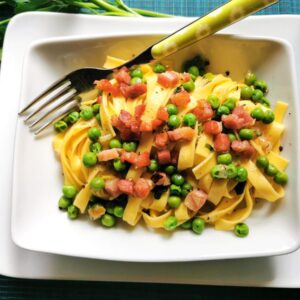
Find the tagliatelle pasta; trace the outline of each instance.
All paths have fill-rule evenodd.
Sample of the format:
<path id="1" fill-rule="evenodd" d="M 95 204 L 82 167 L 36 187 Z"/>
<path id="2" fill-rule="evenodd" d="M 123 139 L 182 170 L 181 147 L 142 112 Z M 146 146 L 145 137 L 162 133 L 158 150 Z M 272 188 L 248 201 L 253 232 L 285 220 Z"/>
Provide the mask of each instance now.
<path id="1" fill-rule="evenodd" d="M 79 214 L 88 214 L 92 220 L 99 220 L 105 227 L 112 227 L 119 218 L 133 227 L 142 220 L 150 228 L 172 230 L 178 227 L 191 228 L 197 233 L 201 233 L 206 223 L 220 230 L 236 230 L 237 235 L 243 236 L 243 229 L 237 227 L 250 216 L 257 198 L 272 202 L 278 201 L 285 196 L 284 186 L 287 182 L 286 170 L 289 161 L 280 155 L 281 139 L 285 130 L 283 122 L 288 105 L 278 100 L 273 113 L 265 96 L 267 89 L 266 82 L 257 79 L 253 73 L 247 74 L 245 83 L 237 82 L 227 76 L 202 72 L 201 66 L 192 63 L 199 62 L 198 58 L 188 62 L 186 72 L 178 73 L 159 63 L 153 63 L 116 70 L 111 79 L 101 79 L 95 82 L 95 90 L 83 95 L 80 113 L 74 112 L 64 119 L 54 125 L 58 132 L 53 141 L 53 148 L 61 163 L 64 176 L 63 196 L 59 203 L 60 208 L 68 210 L 69 217 L 75 219 Z M 110 68 L 121 64 L 122 60 L 108 56 L 105 66 Z"/>

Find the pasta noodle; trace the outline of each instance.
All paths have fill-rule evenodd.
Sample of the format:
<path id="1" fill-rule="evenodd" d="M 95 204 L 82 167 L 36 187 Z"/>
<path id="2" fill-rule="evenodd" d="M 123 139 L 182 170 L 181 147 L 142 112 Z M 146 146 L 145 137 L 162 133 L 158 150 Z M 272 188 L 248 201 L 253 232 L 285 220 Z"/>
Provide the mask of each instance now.
<path id="1" fill-rule="evenodd" d="M 285 130 L 284 116 L 288 108 L 287 102 L 278 101 L 275 106 L 274 113 L 270 110 L 265 94 L 267 90 L 263 82 L 245 84 L 234 81 L 229 77 L 218 74 L 207 73 L 202 76 L 198 75 L 198 67 L 193 66 L 188 69 L 190 73 L 177 73 L 160 64 L 151 64 L 136 66 L 130 70 L 124 68 L 118 69 L 110 79 L 102 79 L 95 82 L 95 89 L 82 95 L 81 112 L 71 114 L 65 119 L 58 121 L 55 128 L 59 131 L 53 141 L 53 148 L 62 166 L 64 178 L 64 196 L 60 203 L 60 208 L 67 209 L 70 218 L 76 218 L 79 213 L 89 215 L 92 220 L 99 219 L 104 226 L 112 227 L 117 217 L 133 227 L 142 219 L 150 228 L 172 230 L 177 227 L 192 228 L 197 234 L 203 230 L 197 227 L 202 221 L 220 230 L 233 230 L 251 215 L 256 197 L 273 203 L 284 197 L 287 178 L 285 171 L 289 161 L 280 154 L 281 140 Z M 117 67 L 125 61 L 108 56 L 104 66 L 108 68 Z M 69 123 L 69 128 L 60 129 L 65 123 Z M 257 85 L 261 89 L 257 93 Z"/>

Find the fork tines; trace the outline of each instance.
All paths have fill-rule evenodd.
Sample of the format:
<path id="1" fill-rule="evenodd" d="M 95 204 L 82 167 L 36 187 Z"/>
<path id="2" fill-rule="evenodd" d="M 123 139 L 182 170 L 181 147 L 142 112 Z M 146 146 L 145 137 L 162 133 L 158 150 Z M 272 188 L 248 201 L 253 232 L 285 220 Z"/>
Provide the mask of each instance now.
<path id="1" fill-rule="evenodd" d="M 74 109 L 79 107 L 79 101 L 76 97 L 78 93 L 76 89 L 72 87 L 72 84 L 70 80 L 65 79 L 55 83 L 51 86 L 44 92 L 37 97 L 30 103 L 19 112 L 19 115 L 24 115 L 29 113 L 26 117 L 25 122 L 34 121 L 30 123 L 29 127 L 35 130 L 34 134 L 37 134 L 44 130 L 58 119 L 63 117 L 69 112 Z M 30 112 L 31 108 L 33 110 Z"/>

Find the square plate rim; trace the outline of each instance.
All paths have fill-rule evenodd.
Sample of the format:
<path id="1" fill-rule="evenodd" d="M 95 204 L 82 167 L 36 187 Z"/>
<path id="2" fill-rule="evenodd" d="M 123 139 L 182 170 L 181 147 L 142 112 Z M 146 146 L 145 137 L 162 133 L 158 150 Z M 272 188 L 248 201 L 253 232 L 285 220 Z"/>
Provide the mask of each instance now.
<path id="1" fill-rule="evenodd" d="M 16 231 L 16 223 L 14 215 L 17 203 L 16 194 L 14 188 L 17 175 L 17 161 L 16 159 L 18 151 L 15 146 L 14 153 L 13 168 L 12 191 L 12 206 L 11 233 L 13 242 L 18 246 L 27 250 L 63 255 L 77 257 L 124 262 L 143 262 L 147 263 L 152 262 L 156 263 L 167 262 L 203 261 L 247 258 L 258 257 L 264 257 L 287 254 L 296 251 L 300 245 L 300 236 L 295 240 L 293 245 L 284 248 L 267 250 L 262 249 L 254 253 L 247 251 L 243 253 L 227 253 L 224 255 L 214 255 L 207 257 L 202 257 L 170 258 L 152 259 L 148 256 L 146 259 L 140 258 L 128 258 L 118 255 L 118 257 L 108 256 L 85 255 L 84 253 L 79 253 L 73 250 L 69 251 L 65 249 L 59 251 L 55 249 L 50 250 L 40 245 L 35 245 L 35 247 L 18 238 Z M 45 45 L 56 44 L 62 44 L 66 42 L 98 40 L 121 36 L 128 37 L 146 35 L 154 35 L 158 33 L 149 31 L 142 34 L 133 32 L 134 33 L 126 33 L 120 32 L 96 36 L 82 36 L 53 38 L 40 40 L 32 43 L 28 46 L 26 55 L 23 64 L 27 65 L 26 60 L 28 57 L 27 55 L 34 49 Z M 295 95 L 295 99 L 298 99 L 296 84 L 296 79 L 295 60 L 293 48 L 289 42 L 281 38 L 258 36 L 248 36 L 241 34 L 238 35 L 234 34 L 219 34 L 219 36 L 223 36 L 239 40 L 248 40 L 252 41 L 259 40 L 272 42 L 273 41 L 284 46 L 288 50 L 293 82 L 292 81 L 293 94 Z M 15 144 L 18 138 L 20 138 L 20 122 L 18 122 L 16 127 Z M 297 131 L 297 142 L 296 149 L 299 145 L 299 128 Z M 293 102 L 298 112 L 299 112 L 298 100 Z M 22 74 L 22 81 L 21 94 L 24 89 L 23 71 Z M 299 209 L 299 205 L 297 205 L 298 217 L 300 216 Z M 299 195 L 299 188 L 296 186 L 298 197 Z M 19 105 L 21 102 L 21 98 L 19 98 Z M 299 124 L 297 117 L 296 121 L 299 126 Z"/>
<path id="2" fill-rule="evenodd" d="M 62 258 L 59 256 L 51 256 L 43 254 L 33 253 L 28 253 L 14 246 L 9 236 L 9 214 L 5 216 L 5 210 L 10 210 L 10 200 L 6 199 L 3 210 L 4 214 L 1 220 L 4 223 L 2 229 L 4 234 L 1 237 L 5 243 L 0 256 L 2 261 L 1 268 L 1 274 L 8 276 L 21 278 L 44 279 L 91 280 L 131 281 L 150 282 L 159 282 L 153 278 L 142 279 L 137 269 L 130 279 L 126 279 L 114 274 L 107 274 L 105 278 L 99 273 L 89 276 L 90 272 L 78 276 L 73 273 L 55 274 L 57 271 L 50 269 L 49 272 L 43 270 L 49 263 L 60 264 Z M 184 283 L 220 285 L 247 286 L 283 287 L 292 288 L 300 287 L 300 273 L 294 262 L 299 261 L 300 251 L 296 253 L 268 259 L 260 259 L 252 261 L 251 265 L 256 264 L 258 268 L 261 263 L 268 260 L 275 269 L 274 274 L 277 274 L 275 278 L 262 282 L 252 280 L 237 282 L 236 278 L 227 280 L 213 277 L 187 279 L 186 277 L 179 279 L 174 278 L 167 280 L 163 280 L 164 282 L 175 283 Z M 282 19 L 286 22 L 290 22 L 294 25 L 300 26 L 300 16 L 294 15 L 274 15 L 270 16 L 254 16 L 252 21 L 262 19 L 270 20 L 270 22 L 278 21 Z M 19 264 L 13 266 L 8 263 L 13 263 L 12 259 L 17 259 L 23 255 L 27 255 L 28 259 L 32 259 L 32 263 L 43 268 L 29 270 L 28 266 L 24 266 L 21 270 Z M 42 13 L 52 22 L 60 14 L 52 13 Z M 288 36 L 288 39 L 293 43 L 293 47 L 299 50 L 300 44 L 299 45 L 293 36 Z M 3 187 L 10 186 L 10 176 L 3 176 Z M 85 270 L 85 266 L 90 265 L 88 259 L 83 262 L 79 262 L 81 270 Z M 213 267 L 220 267 L 229 266 L 225 262 L 221 264 L 212 262 L 210 263 L 216 266 Z M 267 31 L 266 35 L 272 35 L 281 36 L 281 33 L 275 33 Z M 251 31 L 250 24 L 248 24 L 241 30 Z M 9 189 L 5 189 L 6 194 L 2 196 L 10 198 Z M 41 13 L 27 13 L 31 17 L 35 17 Z M 97 264 L 103 268 L 107 267 L 106 262 L 100 263 Z M 5 165 L 8 172 L 11 163 Z M 61 35 L 56 32 L 50 35 L 55 36 Z M 233 32 L 240 31 L 240 29 L 233 28 Z M 244 260 L 239 261 L 238 265 L 243 264 Z M 235 260 L 229 262 L 235 266 Z M 282 268 L 282 272 L 276 271 L 278 268 Z M 238 267 L 236 271 L 239 272 L 242 270 Z M 75 33 L 66 33 L 66 35 L 72 35 Z M 3 253 L 7 254 L 3 260 Z M 120 264 L 114 264 L 116 268 Z M 11 36 L 7 34 L 7 39 Z M 292 32 L 295 34 L 296 29 Z M 80 16 L 76 15 L 76 18 Z"/>

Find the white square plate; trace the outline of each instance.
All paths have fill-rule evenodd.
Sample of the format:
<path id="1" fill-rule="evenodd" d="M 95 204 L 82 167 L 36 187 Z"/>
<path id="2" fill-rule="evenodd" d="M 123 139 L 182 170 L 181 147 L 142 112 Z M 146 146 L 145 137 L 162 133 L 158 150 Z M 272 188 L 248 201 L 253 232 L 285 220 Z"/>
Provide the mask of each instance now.
<path id="1" fill-rule="evenodd" d="M 292 113 L 286 120 L 287 131 L 284 140 L 284 155 L 290 158 L 292 163 L 288 170 L 291 180 L 287 187 L 286 199 L 274 204 L 267 203 L 255 209 L 247 222 L 251 229 L 251 233 L 247 239 L 236 238 L 232 233 L 219 231 L 209 228 L 199 237 L 191 232 L 179 231 L 172 234 L 163 234 L 151 231 L 139 225 L 133 230 L 119 226 L 110 230 L 94 225 L 82 218 L 77 221 L 71 221 L 57 209 L 57 200 L 60 196 L 62 183 L 59 163 L 55 159 L 51 145 L 52 136 L 36 139 L 20 119 L 18 122 L 15 149 L 13 193 L 12 238 L 18 246 L 32 250 L 91 258 L 128 261 L 154 262 L 204 260 L 276 255 L 294 251 L 299 245 L 298 222 L 299 214 L 298 203 L 293 196 L 298 194 L 298 144 L 298 130 L 296 114 Z M 298 112 L 293 51 L 288 43 L 278 39 L 247 38 L 230 36 L 214 36 L 183 50 L 168 59 L 174 62 L 175 69 L 180 70 L 184 61 L 198 53 L 203 54 L 210 62 L 209 72 L 224 73 L 229 70 L 230 76 L 240 81 L 249 69 L 255 71 L 259 78 L 264 78 L 268 83 L 271 91 L 268 97 L 272 100 L 282 99 L 288 102 L 290 112 Z M 28 51 L 23 70 L 23 84 L 21 92 L 21 106 L 33 97 L 32 78 L 41 89 L 76 68 L 102 65 L 107 54 L 128 59 L 158 38 L 148 35 L 153 32 L 145 31 L 143 35 L 111 36 L 103 38 L 69 38 L 35 43 Z"/>
<path id="2" fill-rule="evenodd" d="M 125 263 L 70 257 L 26 250 L 15 245 L 11 238 L 11 192 L 12 164 L 17 113 L 19 108 L 19 92 L 21 85 L 21 77 L 24 54 L 29 44 L 42 38 L 49 38 L 63 36 L 74 36 L 99 33 L 99 28 L 106 27 L 112 32 L 132 32 L 137 30 L 136 21 L 132 19 L 65 14 L 45 13 L 27 13 L 16 16 L 9 27 L 6 36 L 0 75 L 0 99 L 9 99 L 9 101 L 2 100 L 2 108 L 5 112 L 0 119 L 0 131 L 2 139 L 6 142 L 6 146 L 1 148 L 0 165 L 1 208 L 0 213 L 0 273 L 7 276 L 24 278 L 47 279 L 113 281 L 125 281 L 171 283 L 230 285 L 300 288 L 300 249 L 287 255 L 264 258 L 225 260 L 204 262 L 166 263 L 155 264 L 141 263 Z M 297 73 L 299 82 L 300 66 L 300 42 L 299 38 L 300 22 L 300 16 L 267 16 L 251 17 L 225 30 L 226 33 L 245 34 L 251 34 L 283 38 L 291 43 L 295 51 Z M 164 19 L 159 22 L 155 19 L 143 19 L 139 20 L 158 33 L 164 27 L 171 31 L 181 27 L 192 19 L 177 18 L 175 19 Z M 38 92 L 41 87 L 36 85 L 34 93 Z"/>

